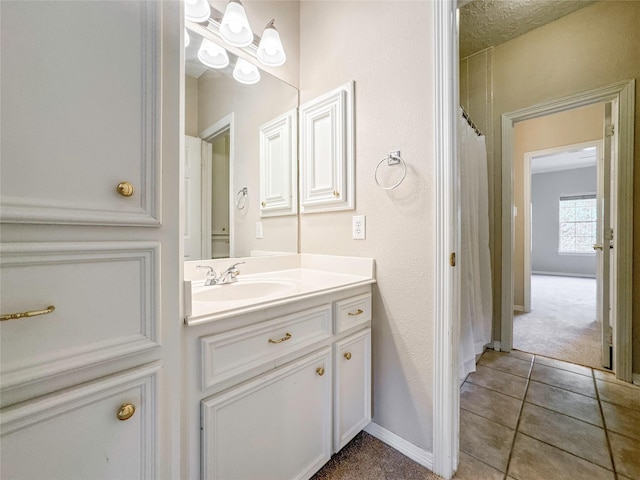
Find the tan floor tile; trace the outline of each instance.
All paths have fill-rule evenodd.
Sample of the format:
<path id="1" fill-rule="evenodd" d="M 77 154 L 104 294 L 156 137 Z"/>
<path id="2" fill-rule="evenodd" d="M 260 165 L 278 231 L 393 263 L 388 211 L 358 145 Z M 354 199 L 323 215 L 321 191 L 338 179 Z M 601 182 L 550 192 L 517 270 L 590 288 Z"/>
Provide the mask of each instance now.
<path id="1" fill-rule="evenodd" d="M 532 438 L 518 432 L 516 439 L 509 468 L 509 475 L 515 479 L 520 480 L 580 479 L 599 480 L 614 480 L 613 472 Z"/>
<path id="2" fill-rule="evenodd" d="M 601 403 L 607 430 L 621 434 L 640 440 L 640 410 L 635 410 L 623 407 L 603 401 Z"/>
<path id="3" fill-rule="evenodd" d="M 592 376 L 592 370 L 591 368 L 546 357 L 542 356 L 536 356 L 534 361 L 535 363 L 553 367 L 569 371 L 590 377 Z"/>
<path id="4" fill-rule="evenodd" d="M 511 356 L 507 353 L 496 352 L 492 350 L 487 350 L 482 356 L 478 364 L 485 366 L 509 373 L 527 378 L 529 375 L 531 367 L 531 361 L 522 360 Z"/>
<path id="5" fill-rule="evenodd" d="M 522 401 L 510 396 L 467 382 L 465 382 L 461 388 L 460 397 L 460 407 L 466 410 L 502 424 L 515 430 L 521 409 Z"/>
<path id="6" fill-rule="evenodd" d="M 523 399 L 527 383 L 527 379 L 521 377 L 482 366 L 478 364 L 476 372 L 469 374 L 467 381 L 471 383 L 495 390 L 519 399 Z"/>
<path id="7" fill-rule="evenodd" d="M 479 416 L 465 410 L 460 410 L 460 450 L 479 459 L 500 471 L 505 472 L 515 431 L 511 429 Z"/>
<path id="8" fill-rule="evenodd" d="M 534 355 L 530 353 L 524 352 L 520 350 L 512 349 L 508 354 L 513 357 L 523 360 L 531 362 L 533 360 L 534 356 Z"/>
<path id="9" fill-rule="evenodd" d="M 614 459 L 615 466 L 618 473 L 633 479 L 640 479 L 640 441 L 632 439 L 609 431 L 609 438 Z"/>
<path id="10" fill-rule="evenodd" d="M 504 474 L 483 462 L 463 452 L 459 452 L 459 464 L 458 469 L 454 477 L 455 480 L 501 480 L 504 478 Z"/>
<path id="11" fill-rule="evenodd" d="M 578 393 L 596 398 L 595 388 L 593 379 L 589 377 L 564 370 L 535 363 L 534 364 L 530 379 L 543 383 L 551 385 Z"/>
<path id="12" fill-rule="evenodd" d="M 602 400 L 629 408 L 640 410 L 640 387 L 634 386 L 635 385 L 626 386 L 600 380 L 596 381 L 601 401 Z"/>
<path id="13" fill-rule="evenodd" d="M 598 402 L 596 398 L 583 395 L 559 388 L 534 381 L 530 381 L 525 400 L 530 403 L 553 410 L 598 426 L 603 427 L 602 419 Z"/>
<path id="14" fill-rule="evenodd" d="M 519 425 L 518 431 L 561 449 L 606 468 L 612 469 L 611 460 L 609 453 L 604 429 L 595 426 L 579 420 L 525 402 Z"/>

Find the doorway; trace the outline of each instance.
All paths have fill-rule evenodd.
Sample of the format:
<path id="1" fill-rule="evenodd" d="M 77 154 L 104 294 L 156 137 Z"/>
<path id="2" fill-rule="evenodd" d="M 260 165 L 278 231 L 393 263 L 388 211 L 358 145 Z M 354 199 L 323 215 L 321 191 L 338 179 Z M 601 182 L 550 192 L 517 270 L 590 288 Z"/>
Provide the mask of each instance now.
<path id="1" fill-rule="evenodd" d="M 515 239 L 513 273 L 514 292 L 513 345 L 515 349 L 595 368 L 610 368 L 609 343 L 598 309 L 603 303 L 597 299 L 604 291 L 602 282 L 611 278 L 598 268 L 599 252 L 593 249 L 603 235 L 602 215 L 598 213 L 598 205 L 611 207 L 609 188 L 607 198 L 603 199 L 604 189 L 598 189 L 603 179 L 603 141 L 605 118 L 605 103 L 598 103 L 516 123 L 514 129 L 514 163 Z"/>

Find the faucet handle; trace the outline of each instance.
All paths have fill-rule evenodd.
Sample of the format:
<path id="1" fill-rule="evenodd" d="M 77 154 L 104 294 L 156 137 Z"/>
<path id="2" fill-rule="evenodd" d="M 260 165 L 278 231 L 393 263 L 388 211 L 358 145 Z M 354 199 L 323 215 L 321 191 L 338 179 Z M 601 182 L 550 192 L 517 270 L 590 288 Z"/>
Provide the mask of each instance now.
<path id="1" fill-rule="evenodd" d="M 200 269 L 204 268 L 208 270 L 207 272 L 207 276 L 216 276 L 216 273 L 213 267 L 206 265 L 196 265 L 197 270 L 198 269 Z"/>
<path id="2" fill-rule="evenodd" d="M 240 273 L 237 268 L 238 264 L 239 265 L 247 263 L 243 261 L 244 262 L 238 262 L 230 266 L 227 270 L 228 271 L 234 271 L 234 269 L 237 273 L 234 274 L 236 275 Z"/>

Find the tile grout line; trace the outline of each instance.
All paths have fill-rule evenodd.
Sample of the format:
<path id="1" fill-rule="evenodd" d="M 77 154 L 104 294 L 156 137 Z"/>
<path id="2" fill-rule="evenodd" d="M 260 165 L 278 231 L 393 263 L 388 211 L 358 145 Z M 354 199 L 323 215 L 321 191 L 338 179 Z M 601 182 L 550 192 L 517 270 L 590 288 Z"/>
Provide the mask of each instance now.
<path id="1" fill-rule="evenodd" d="M 598 388 L 597 382 L 592 368 L 592 377 L 596 394 L 599 409 L 602 419 L 606 441 L 609 454 L 615 479 L 618 480 L 618 475 L 611 446 L 608 429 L 606 424 L 606 420 L 604 414 Z"/>
<path id="2" fill-rule="evenodd" d="M 523 395 L 519 413 L 515 428 L 514 435 L 510 449 L 506 467 L 505 480 L 508 476 L 514 449 L 515 444 L 524 408 L 526 398 L 531 380 L 530 378 L 533 370 L 533 366 L 535 361 L 535 354 L 531 360 L 529 372 L 526 382 L 525 390 Z"/>

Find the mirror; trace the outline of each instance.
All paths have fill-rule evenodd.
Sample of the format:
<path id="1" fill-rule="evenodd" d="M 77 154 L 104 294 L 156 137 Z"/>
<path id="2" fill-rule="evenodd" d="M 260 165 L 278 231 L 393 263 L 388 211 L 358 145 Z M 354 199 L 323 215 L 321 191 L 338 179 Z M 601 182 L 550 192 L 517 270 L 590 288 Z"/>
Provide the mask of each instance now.
<path id="1" fill-rule="evenodd" d="M 256 84 L 243 84 L 234 79 L 233 72 L 239 58 L 228 51 L 229 65 L 221 69 L 208 68 L 197 57 L 203 39 L 198 33 L 188 29 L 189 43 L 185 50 L 185 210 L 185 260 L 265 255 L 283 253 L 298 253 L 298 216 L 294 213 L 279 215 L 261 215 L 260 142 L 260 130 L 262 126 L 298 107 L 298 90 L 290 85 L 268 73 L 258 70 L 260 78 Z M 291 135 L 294 154 L 297 150 L 297 131 L 291 130 Z M 273 161 L 277 168 L 286 168 Z M 293 196 L 297 189 L 291 188 Z"/>

